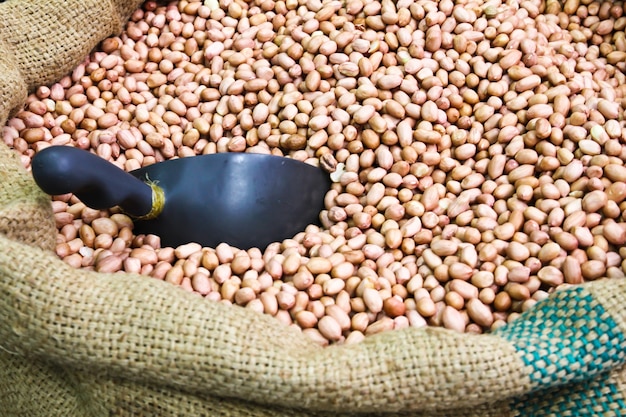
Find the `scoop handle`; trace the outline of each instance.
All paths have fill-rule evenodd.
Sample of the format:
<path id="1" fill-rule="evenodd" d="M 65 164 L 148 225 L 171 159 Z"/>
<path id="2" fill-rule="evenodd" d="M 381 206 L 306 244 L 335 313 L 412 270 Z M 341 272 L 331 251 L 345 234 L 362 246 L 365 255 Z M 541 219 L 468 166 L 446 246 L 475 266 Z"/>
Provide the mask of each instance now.
<path id="1" fill-rule="evenodd" d="M 69 146 L 51 146 L 44 149 L 35 155 L 31 163 L 33 177 L 38 186 L 47 194 L 54 195 L 73 193 L 85 204 L 94 209 L 103 209 L 119 206 L 127 213 L 134 216 L 143 216 L 150 212 L 152 205 L 152 190 L 149 185 L 93 153 Z"/>

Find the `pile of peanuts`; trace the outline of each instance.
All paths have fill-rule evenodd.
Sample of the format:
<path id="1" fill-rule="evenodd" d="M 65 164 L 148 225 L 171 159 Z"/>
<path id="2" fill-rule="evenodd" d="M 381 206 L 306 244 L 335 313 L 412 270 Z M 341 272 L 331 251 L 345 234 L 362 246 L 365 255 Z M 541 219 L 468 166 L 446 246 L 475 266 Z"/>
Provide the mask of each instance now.
<path id="1" fill-rule="evenodd" d="M 223 243 L 212 249 L 192 242 L 175 248 L 161 246 L 159 236 L 133 234 L 133 220 L 118 210 L 93 210 L 71 195 L 55 196 L 52 203 L 58 228 L 56 253 L 71 266 L 103 272 L 125 271 L 152 276 L 216 302 L 239 305 L 270 316 L 299 329 L 320 344 L 358 342 L 368 335 L 405 327 L 440 326 L 462 332 L 483 333 L 502 326 L 559 288 L 605 277 L 622 279 L 626 266 L 626 127 L 623 119 L 626 102 L 626 7 L 622 1 L 464 0 L 185 0 L 164 4 L 150 0 L 135 12 L 122 35 L 108 38 L 73 71 L 54 85 L 38 87 L 22 110 L 2 129 L 2 139 L 19 153 L 26 168 L 34 154 L 49 145 L 68 145 L 90 150 L 128 171 L 165 160 L 219 152 L 273 153 L 322 166 L 336 179 L 326 196 L 319 226 L 311 225 L 291 239 L 244 251 Z"/>

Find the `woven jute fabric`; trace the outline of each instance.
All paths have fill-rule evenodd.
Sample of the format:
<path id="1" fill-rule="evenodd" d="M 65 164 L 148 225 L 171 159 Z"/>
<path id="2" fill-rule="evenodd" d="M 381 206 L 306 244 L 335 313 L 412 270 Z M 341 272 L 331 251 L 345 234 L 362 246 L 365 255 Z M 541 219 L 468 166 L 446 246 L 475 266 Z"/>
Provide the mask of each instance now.
<path id="1" fill-rule="evenodd" d="M 23 172 L 19 164 L 19 156 L 5 146 L 0 149 L 0 158 L 9 162 L 2 165 L 0 173 L 0 199 L 3 203 L 0 209 L 0 232 L 8 237 L 46 249 L 54 248 L 55 239 L 54 234 L 55 224 L 49 198 L 37 192 L 37 186 Z"/>
<path id="2" fill-rule="evenodd" d="M 49 198 L 40 192 L 14 152 L 2 143 L 0 147 L 0 415 L 37 417 L 150 416 L 513 416 L 623 415 L 626 411 L 626 353 L 626 319 L 621 304 L 626 295 L 626 279 L 603 280 L 558 291 L 513 322 L 489 335 L 468 335 L 435 328 L 401 330 L 370 336 L 358 345 L 318 347 L 298 331 L 271 318 L 243 308 L 211 302 L 161 281 L 134 274 L 105 274 L 70 268 L 52 252 L 56 231 Z M 72 69 L 103 38 L 118 31 L 140 1 L 12 1 L 0 4 L 0 123 L 22 104 L 30 88 L 56 80 Z"/>
<path id="3" fill-rule="evenodd" d="M 0 124 L 4 124 L 8 116 L 24 102 L 29 89 L 56 81 L 65 75 L 103 39 L 108 36 L 119 33 L 132 12 L 140 6 L 142 0 L 86 0 L 82 1 L 66 0 L 39 1 L 35 0 L 9 0 L 0 4 Z"/>

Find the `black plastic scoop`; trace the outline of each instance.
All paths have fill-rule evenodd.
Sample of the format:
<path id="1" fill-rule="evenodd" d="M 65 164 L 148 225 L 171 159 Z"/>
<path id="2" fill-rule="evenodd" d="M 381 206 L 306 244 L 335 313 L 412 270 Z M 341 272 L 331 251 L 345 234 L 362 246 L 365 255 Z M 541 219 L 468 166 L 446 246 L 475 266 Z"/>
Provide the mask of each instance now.
<path id="1" fill-rule="evenodd" d="M 128 173 L 90 152 L 66 146 L 51 146 L 37 153 L 32 160 L 32 174 L 39 187 L 50 196 L 73 193 L 86 205 L 95 209 L 104 209 L 118 206 L 135 219 L 135 233 L 151 233 L 160 236 L 164 245 L 173 247 L 193 241 L 212 248 L 223 242 L 242 249 L 256 247 L 263 249 L 270 243 L 292 237 L 311 224 L 317 224 L 325 195 L 330 186 L 330 176 L 321 169 L 296 160 L 278 156 L 242 153 L 223 153 L 176 159 L 157 163 Z"/>

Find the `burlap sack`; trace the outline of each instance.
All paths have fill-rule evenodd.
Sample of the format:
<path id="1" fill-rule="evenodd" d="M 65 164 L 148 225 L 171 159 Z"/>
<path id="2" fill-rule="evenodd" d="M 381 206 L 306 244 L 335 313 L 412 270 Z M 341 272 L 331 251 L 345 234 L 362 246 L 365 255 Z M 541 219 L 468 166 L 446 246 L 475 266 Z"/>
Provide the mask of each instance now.
<path id="1" fill-rule="evenodd" d="M 266 316 L 244 309 L 210 302 L 164 282 L 131 274 L 105 274 L 73 270 L 51 252 L 56 234 L 49 198 L 40 192 L 11 149 L 0 144 L 0 416 L 325 416 L 353 415 L 476 416 L 519 416 L 622 415 L 626 413 L 625 314 L 620 302 L 626 297 L 626 279 L 603 280 L 557 292 L 509 325 L 489 335 L 464 335 L 441 329 L 409 329 L 372 336 L 357 345 L 322 348 L 308 341 L 302 334 Z M 139 1 L 11 1 L 0 5 L 0 122 L 5 123 L 8 114 L 20 105 L 29 88 L 57 79 L 79 62 L 99 40 L 119 30 Z"/>

